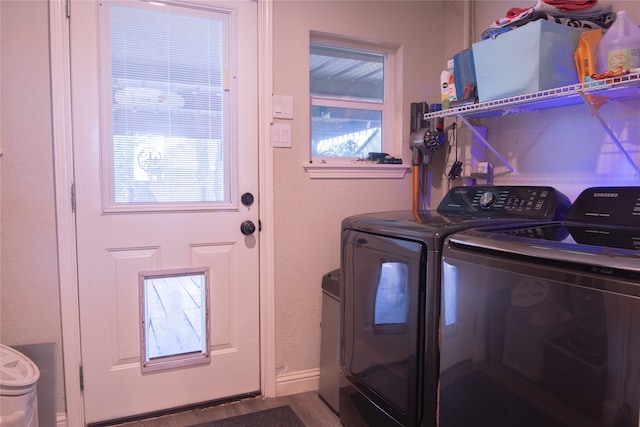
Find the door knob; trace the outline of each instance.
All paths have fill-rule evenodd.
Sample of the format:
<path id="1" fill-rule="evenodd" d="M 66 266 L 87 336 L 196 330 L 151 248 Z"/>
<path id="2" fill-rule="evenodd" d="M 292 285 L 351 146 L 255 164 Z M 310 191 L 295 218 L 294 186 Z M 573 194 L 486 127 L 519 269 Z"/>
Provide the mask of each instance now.
<path id="1" fill-rule="evenodd" d="M 251 221 L 249 220 L 245 220 L 247 221 L 242 222 L 240 228 L 241 231 L 243 235 L 247 235 L 247 236 L 252 234 L 255 232 L 256 228 L 255 224 Z"/>

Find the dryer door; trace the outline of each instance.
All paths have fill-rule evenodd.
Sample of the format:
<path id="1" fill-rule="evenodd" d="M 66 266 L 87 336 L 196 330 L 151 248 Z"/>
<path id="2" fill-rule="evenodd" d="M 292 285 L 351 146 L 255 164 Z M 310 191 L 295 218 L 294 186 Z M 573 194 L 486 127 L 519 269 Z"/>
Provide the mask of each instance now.
<path id="1" fill-rule="evenodd" d="M 422 341 L 424 309 L 424 273 L 423 268 L 426 251 L 422 243 L 347 230 L 343 236 L 343 260 L 342 269 L 344 287 L 342 297 L 343 321 L 343 364 L 347 379 L 369 400 L 403 425 L 414 425 L 420 414 L 418 400 L 421 395 L 418 362 L 423 359 L 419 345 Z M 340 406 L 342 416 L 342 400 Z"/>

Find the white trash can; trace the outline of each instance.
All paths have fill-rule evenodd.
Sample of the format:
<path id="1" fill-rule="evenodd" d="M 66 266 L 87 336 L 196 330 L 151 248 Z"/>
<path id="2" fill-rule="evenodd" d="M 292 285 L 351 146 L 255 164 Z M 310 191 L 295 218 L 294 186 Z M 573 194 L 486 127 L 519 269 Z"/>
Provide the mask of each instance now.
<path id="1" fill-rule="evenodd" d="M 9 347 L 0 344 L 0 427 L 38 427 L 37 394 L 36 387 L 40 375 L 38 367 L 28 358 L 21 353 Z"/>

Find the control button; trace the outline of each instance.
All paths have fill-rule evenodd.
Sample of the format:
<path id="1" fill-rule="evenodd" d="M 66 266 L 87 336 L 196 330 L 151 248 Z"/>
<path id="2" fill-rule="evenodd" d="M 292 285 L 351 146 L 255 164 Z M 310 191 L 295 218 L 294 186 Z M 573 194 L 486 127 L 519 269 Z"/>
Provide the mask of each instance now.
<path id="1" fill-rule="evenodd" d="M 490 192 L 486 192 L 482 194 L 480 198 L 480 202 L 481 206 L 486 208 L 491 206 L 495 203 L 496 199 L 496 197 L 494 193 Z"/>

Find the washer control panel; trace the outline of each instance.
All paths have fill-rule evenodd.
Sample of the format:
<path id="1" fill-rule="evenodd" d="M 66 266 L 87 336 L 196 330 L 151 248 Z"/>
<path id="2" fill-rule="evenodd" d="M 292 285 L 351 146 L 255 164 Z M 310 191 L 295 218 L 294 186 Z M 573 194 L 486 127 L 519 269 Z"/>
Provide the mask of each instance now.
<path id="1" fill-rule="evenodd" d="M 460 214 L 471 213 L 481 215 L 501 217 L 517 216 L 538 219 L 559 219 L 564 216 L 570 205 L 569 199 L 563 194 L 551 187 L 541 186 L 470 186 L 466 187 L 453 187 L 443 199 L 437 210 L 442 214 Z"/>

